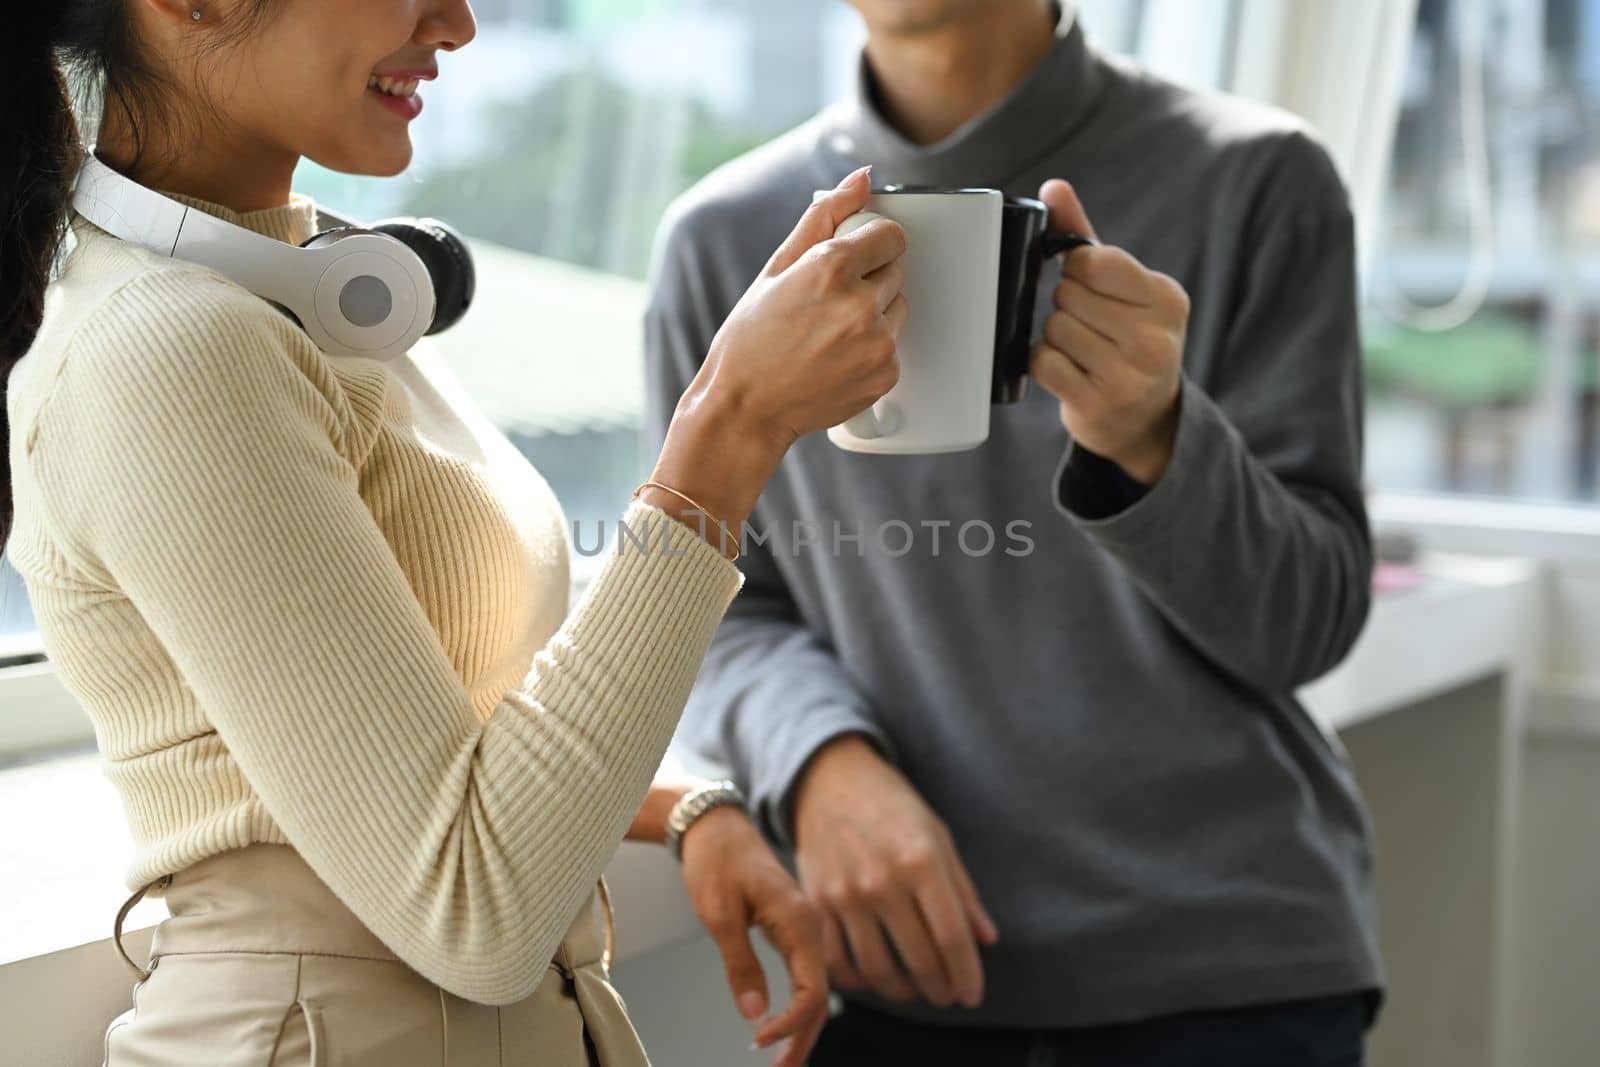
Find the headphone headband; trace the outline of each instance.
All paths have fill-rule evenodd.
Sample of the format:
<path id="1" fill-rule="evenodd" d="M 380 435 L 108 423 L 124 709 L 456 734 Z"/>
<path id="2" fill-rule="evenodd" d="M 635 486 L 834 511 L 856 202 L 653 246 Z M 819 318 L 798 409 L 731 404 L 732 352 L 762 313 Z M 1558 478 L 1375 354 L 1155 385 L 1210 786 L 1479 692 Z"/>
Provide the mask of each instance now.
<path id="1" fill-rule="evenodd" d="M 74 190 L 73 207 L 90 222 L 116 237 L 159 255 L 207 266 L 292 315 L 318 347 L 330 354 L 390 360 L 404 354 L 425 334 L 450 325 L 465 307 L 453 309 L 448 322 L 436 322 L 435 278 L 409 241 L 357 227 L 320 233 L 300 248 L 253 232 L 187 206 L 136 183 L 100 161 L 90 149 Z M 464 273 L 469 301 L 472 269 L 462 241 L 445 228 L 457 246 L 432 269 Z M 464 283 L 459 277 L 443 277 L 450 291 L 459 291 Z M 386 228 L 410 225 L 392 222 Z"/>

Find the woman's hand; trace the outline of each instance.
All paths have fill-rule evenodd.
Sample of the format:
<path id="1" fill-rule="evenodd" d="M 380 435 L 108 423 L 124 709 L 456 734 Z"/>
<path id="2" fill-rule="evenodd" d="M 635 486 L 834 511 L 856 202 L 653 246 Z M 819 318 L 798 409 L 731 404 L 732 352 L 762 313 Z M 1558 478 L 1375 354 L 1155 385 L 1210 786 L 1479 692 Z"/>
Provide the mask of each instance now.
<path id="1" fill-rule="evenodd" d="M 906 231 L 892 220 L 880 218 L 845 236 L 833 236 L 842 221 L 865 208 L 871 191 L 866 167 L 812 204 L 729 315 L 713 341 L 709 356 L 687 394 L 721 392 L 737 400 L 754 424 L 767 428 L 785 448 L 801 435 L 835 425 L 869 406 L 896 383 L 900 371 L 895 347 L 909 311 L 902 290 L 906 275 L 899 261 L 906 249 Z"/>
<path id="2" fill-rule="evenodd" d="M 750 819 L 736 808 L 724 807 L 709 811 L 692 824 L 681 840 L 684 880 L 694 908 L 719 947 L 740 1014 L 753 1023 L 769 1010 L 769 996 L 765 976 L 748 937 L 751 926 L 759 926 L 769 942 L 785 957 L 793 994 L 783 1013 L 760 1024 L 754 1040 L 762 1048 L 781 1041 L 783 1046 L 774 1061 L 777 1067 L 802 1067 L 827 1018 L 828 991 L 819 915 L 767 845 Z"/>
<path id="3" fill-rule="evenodd" d="M 701 369 L 680 399 L 653 477 L 689 494 L 736 531 L 785 453 L 799 436 L 837 424 L 869 407 L 898 381 L 897 343 L 908 314 L 903 288 L 906 233 L 893 221 L 879 218 L 842 237 L 833 236 L 842 221 L 865 208 L 871 192 L 865 167 L 811 205 L 724 322 Z"/>

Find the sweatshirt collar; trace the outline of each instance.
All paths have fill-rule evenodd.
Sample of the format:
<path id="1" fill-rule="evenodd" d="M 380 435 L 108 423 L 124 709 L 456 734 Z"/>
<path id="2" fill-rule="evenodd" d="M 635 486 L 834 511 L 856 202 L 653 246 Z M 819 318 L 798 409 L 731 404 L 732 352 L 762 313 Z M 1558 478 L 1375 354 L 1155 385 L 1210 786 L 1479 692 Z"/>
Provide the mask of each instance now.
<path id="1" fill-rule="evenodd" d="M 864 50 L 858 60 L 854 91 L 825 115 L 821 131 L 821 158 L 834 181 L 863 163 L 874 164 L 874 185 L 902 182 L 952 186 L 1002 186 L 1055 146 L 1088 115 L 1105 79 L 1097 57 L 1086 41 L 1073 2 L 1059 3 L 1056 42 L 1046 56 L 1008 96 L 937 143 L 923 147 L 906 139 L 884 117 L 876 101 L 874 78 Z"/>

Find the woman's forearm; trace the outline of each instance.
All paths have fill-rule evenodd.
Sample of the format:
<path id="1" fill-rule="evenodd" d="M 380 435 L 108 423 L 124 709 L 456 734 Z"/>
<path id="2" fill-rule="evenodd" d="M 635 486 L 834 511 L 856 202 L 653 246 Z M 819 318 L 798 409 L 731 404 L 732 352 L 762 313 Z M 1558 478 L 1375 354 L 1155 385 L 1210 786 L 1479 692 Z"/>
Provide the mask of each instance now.
<path id="1" fill-rule="evenodd" d="M 786 448 L 763 433 L 743 414 L 736 398 L 715 398 L 699 383 L 691 386 L 679 404 L 651 478 L 682 492 L 710 513 L 703 516 L 678 496 L 652 487 L 641 491 L 640 498 L 700 532 L 711 545 L 731 557 L 739 543 L 743 524 L 781 460 Z M 724 523 L 725 536 L 719 533 L 717 522 Z"/>
<path id="2" fill-rule="evenodd" d="M 676 803 L 685 795 L 703 783 L 689 778 L 676 778 L 658 777 L 651 785 L 646 797 L 627 832 L 626 839 L 657 844 L 665 844 L 667 819 Z"/>

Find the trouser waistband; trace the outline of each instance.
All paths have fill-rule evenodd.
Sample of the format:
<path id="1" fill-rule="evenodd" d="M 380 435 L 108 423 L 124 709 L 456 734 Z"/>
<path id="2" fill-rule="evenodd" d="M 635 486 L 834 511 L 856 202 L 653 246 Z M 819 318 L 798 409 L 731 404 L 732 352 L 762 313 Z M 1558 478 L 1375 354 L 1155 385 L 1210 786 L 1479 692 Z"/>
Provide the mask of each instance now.
<path id="1" fill-rule="evenodd" d="M 306 953 L 402 962 L 324 883 L 292 846 L 273 843 L 257 843 L 212 855 L 176 873 L 165 875 L 133 892 L 116 917 L 114 936 L 118 952 L 143 979 L 150 972 L 134 963 L 122 945 L 122 927 L 128 911 L 152 888 L 162 885 L 170 915 L 153 931 L 151 957 L 188 953 L 227 952 Z M 602 880 L 597 890 L 605 919 L 603 943 L 591 898 L 573 922 L 552 964 L 568 971 L 598 960 L 609 970 L 613 932 L 608 892 Z"/>

